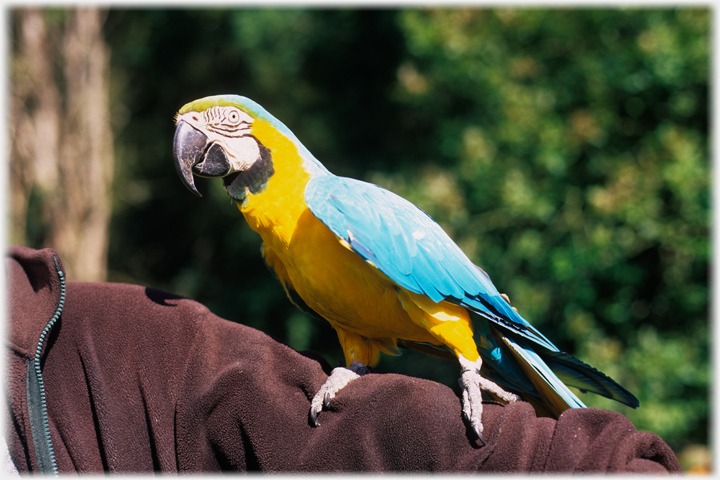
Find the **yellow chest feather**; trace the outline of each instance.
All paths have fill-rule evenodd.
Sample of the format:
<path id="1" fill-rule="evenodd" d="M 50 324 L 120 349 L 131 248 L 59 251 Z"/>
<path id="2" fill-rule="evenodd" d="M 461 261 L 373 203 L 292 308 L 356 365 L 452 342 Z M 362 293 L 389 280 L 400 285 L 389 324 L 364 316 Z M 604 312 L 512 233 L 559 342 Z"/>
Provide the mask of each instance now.
<path id="1" fill-rule="evenodd" d="M 311 177 L 303 168 L 294 144 L 281 135 L 268 132 L 256 132 L 257 137 L 271 150 L 275 172 L 262 192 L 249 195 L 240 208 L 250 227 L 261 235 L 266 249 L 281 263 L 292 286 L 309 306 L 336 327 L 371 338 L 390 337 L 421 341 L 432 341 L 428 333 L 410 320 L 397 297 L 396 285 L 363 260 L 360 256 L 344 247 L 333 233 L 311 213 L 304 200 L 305 188 Z"/>

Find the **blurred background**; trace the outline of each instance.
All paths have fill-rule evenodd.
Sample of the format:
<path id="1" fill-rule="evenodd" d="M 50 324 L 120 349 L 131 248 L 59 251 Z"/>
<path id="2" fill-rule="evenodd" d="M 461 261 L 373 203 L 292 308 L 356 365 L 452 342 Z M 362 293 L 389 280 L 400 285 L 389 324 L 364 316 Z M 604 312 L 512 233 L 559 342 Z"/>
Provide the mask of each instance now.
<path id="1" fill-rule="evenodd" d="M 184 103 L 208 95 L 234 92 L 255 99 L 289 127 L 312 153 L 334 173 L 377 183 L 413 201 L 437 220 L 529 320 L 562 349 L 597 367 L 631 390 L 641 401 L 637 411 L 591 394 L 579 394 L 589 406 L 612 409 L 629 417 L 638 428 L 657 433 L 677 451 L 684 468 L 700 473 L 709 470 L 709 234 L 710 200 L 708 147 L 710 12 L 708 8 L 652 9 L 222 9 L 84 9 L 10 9 L 9 187 L 8 243 L 55 248 L 65 263 L 69 280 L 127 282 L 159 288 L 199 300 L 219 316 L 257 328 L 297 349 L 321 352 L 332 365 L 343 359 L 333 328 L 296 311 L 265 267 L 259 253 L 260 241 L 228 198 L 219 180 L 197 180 L 203 199 L 195 197 L 180 182 L 172 162 L 173 116 Z M 457 388 L 458 369 L 455 364 L 409 351 L 400 357 L 383 357 L 378 370 L 429 378 Z"/>

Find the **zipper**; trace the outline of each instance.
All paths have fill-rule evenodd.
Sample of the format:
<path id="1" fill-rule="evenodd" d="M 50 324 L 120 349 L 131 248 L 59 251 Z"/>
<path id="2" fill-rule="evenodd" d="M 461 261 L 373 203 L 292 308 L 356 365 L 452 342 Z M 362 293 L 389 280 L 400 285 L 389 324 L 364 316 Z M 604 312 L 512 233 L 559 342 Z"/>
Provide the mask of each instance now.
<path id="1" fill-rule="evenodd" d="M 58 471 L 50 432 L 46 401 L 46 397 L 41 366 L 41 352 L 49 333 L 60 317 L 65 301 L 66 285 L 64 275 L 58 264 L 57 257 L 53 257 L 60 282 L 60 300 L 53 316 L 41 332 L 34 357 L 28 364 L 27 375 L 27 397 L 31 432 L 39 469 L 41 473 L 52 473 L 58 477 Z"/>

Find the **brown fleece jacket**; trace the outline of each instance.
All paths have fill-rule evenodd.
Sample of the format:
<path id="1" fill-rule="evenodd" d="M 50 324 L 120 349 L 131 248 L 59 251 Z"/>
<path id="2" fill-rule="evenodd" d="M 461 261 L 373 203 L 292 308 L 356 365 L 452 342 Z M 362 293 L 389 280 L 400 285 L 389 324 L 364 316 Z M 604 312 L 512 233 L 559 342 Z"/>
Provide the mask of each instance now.
<path id="1" fill-rule="evenodd" d="M 568 410 L 557 420 L 536 417 L 532 407 L 523 401 L 507 406 L 485 403 L 483 418 L 487 446 L 477 445 L 462 420 L 460 401 L 450 388 L 430 381 L 393 374 L 368 374 L 349 384 L 320 416 L 321 426 L 313 428 L 309 421 L 310 400 L 328 376 L 329 365 L 321 359 L 301 354 L 256 330 L 217 317 L 199 303 L 150 288 L 124 284 L 68 282 L 60 317 L 41 342 L 41 333 L 61 305 L 60 261 L 55 251 L 12 247 L 6 260 L 9 312 L 6 358 L 8 407 L 7 436 L 11 454 L 20 472 L 39 471 L 37 446 L 51 444 L 58 472 L 207 472 L 224 470 L 290 472 L 371 471 L 600 472 L 679 472 L 679 465 L 671 449 L 655 434 L 637 431 L 628 419 L 616 413 L 595 409 Z M 40 357 L 50 442 L 46 442 L 42 430 L 33 432 L 28 400 L 29 365 L 40 343 Z"/>

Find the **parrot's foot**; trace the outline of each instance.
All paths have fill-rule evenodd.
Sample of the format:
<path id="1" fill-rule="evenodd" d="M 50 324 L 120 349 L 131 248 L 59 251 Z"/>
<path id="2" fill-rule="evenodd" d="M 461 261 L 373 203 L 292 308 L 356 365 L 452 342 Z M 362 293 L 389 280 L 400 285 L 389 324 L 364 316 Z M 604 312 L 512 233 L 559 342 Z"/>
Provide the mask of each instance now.
<path id="1" fill-rule="evenodd" d="M 327 407 L 331 399 L 343 388 L 350 382 L 369 372 L 369 368 L 362 364 L 354 361 L 350 367 L 337 367 L 332 370 L 331 374 L 315 395 L 311 403 L 310 416 L 315 427 L 321 425 L 317 420 L 317 416 L 322 410 L 323 406 Z"/>
<path id="2" fill-rule="evenodd" d="M 502 400 L 509 402 L 519 401 L 520 397 L 515 394 L 506 391 L 495 383 L 479 375 L 482 362 L 481 358 L 474 362 L 468 360 L 460 354 L 458 358 L 462 368 L 462 372 L 459 382 L 463 392 L 462 402 L 463 406 L 463 414 L 465 418 L 470 424 L 480 440 L 483 444 L 487 443 L 482 434 L 483 426 L 481 421 L 482 409 L 482 389 L 490 392 Z"/>

